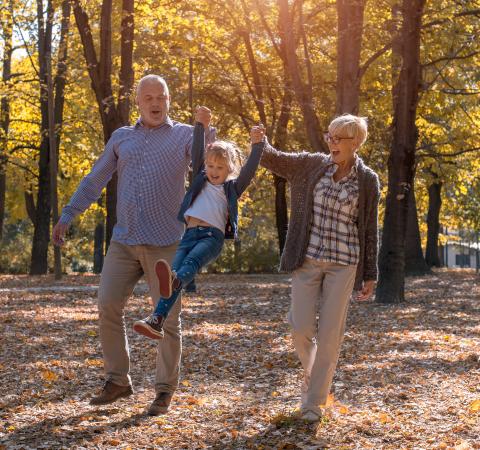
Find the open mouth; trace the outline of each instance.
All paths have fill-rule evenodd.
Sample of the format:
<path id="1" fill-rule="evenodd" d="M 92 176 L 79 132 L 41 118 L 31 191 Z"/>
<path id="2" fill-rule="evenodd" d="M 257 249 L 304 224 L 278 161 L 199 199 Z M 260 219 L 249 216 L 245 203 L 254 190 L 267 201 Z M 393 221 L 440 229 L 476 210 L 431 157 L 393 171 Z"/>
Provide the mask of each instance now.
<path id="1" fill-rule="evenodd" d="M 331 153 L 332 156 L 335 157 L 339 155 L 340 153 L 340 151 L 336 150 L 332 150 Z"/>
<path id="2" fill-rule="evenodd" d="M 159 110 L 152 110 L 151 113 L 153 116 L 157 116 L 160 115 L 161 111 Z"/>

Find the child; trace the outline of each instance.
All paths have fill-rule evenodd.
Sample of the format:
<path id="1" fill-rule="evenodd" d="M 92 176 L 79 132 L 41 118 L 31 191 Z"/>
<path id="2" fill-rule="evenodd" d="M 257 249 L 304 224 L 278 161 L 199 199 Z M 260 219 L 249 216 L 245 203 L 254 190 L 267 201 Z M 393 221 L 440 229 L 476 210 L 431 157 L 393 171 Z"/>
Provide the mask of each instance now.
<path id="1" fill-rule="evenodd" d="M 217 258 L 222 249 L 225 238 L 237 237 L 238 209 L 238 199 L 251 182 L 259 163 L 263 151 L 264 143 L 262 138 L 252 138 L 252 150 L 245 165 L 241 168 L 238 178 L 231 178 L 238 173 L 241 162 L 236 146 L 230 142 L 218 141 L 208 145 L 205 152 L 204 128 L 208 128 L 210 120 L 210 112 L 206 107 L 197 109 L 192 148 L 193 180 L 190 188 L 184 198 L 177 218 L 186 223 L 187 228 L 176 251 L 171 270 L 167 261 L 161 260 L 157 261 L 155 268 L 160 284 L 160 299 L 153 314 L 145 319 L 136 321 L 133 327 L 135 331 L 152 339 L 163 339 L 163 324 L 181 291 L 183 286 L 187 286 L 203 266 Z"/>

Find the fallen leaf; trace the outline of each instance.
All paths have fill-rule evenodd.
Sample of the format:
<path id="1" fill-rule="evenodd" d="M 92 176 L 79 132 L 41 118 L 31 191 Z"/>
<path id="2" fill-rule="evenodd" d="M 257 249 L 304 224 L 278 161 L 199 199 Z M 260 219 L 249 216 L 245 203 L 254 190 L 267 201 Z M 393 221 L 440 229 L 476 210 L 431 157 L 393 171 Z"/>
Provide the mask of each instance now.
<path id="1" fill-rule="evenodd" d="M 42 371 L 42 378 L 47 381 L 50 382 L 52 382 L 58 380 L 58 375 L 54 372 L 49 370 L 46 370 Z"/>
<path id="2" fill-rule="evenodd" d="M 474 413 L 480 411 L 480 399 L 476 399 L 470 404 L 469 408 L 470 412 Z"/>

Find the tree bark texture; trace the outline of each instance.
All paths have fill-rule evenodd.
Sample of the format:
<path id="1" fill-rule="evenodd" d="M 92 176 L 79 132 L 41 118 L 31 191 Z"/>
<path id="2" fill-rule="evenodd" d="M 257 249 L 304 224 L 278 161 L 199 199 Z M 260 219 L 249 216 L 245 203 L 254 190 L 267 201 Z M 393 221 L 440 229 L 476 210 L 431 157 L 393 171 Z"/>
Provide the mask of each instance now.
<path id="1" fill-rule="evenodd" d="M 6 177 L 6 167 L 8 159 L 8 151 L 7 146 L 10 123 L 10 101 L 7 95 L 2 95 L 0 105 L 0 196 L 0 242 L 3 238 L 3 229 L 5 213 Z M 13 46 L 13 0 L 9 0 L 2 14 L 4 18 L 1 25 L 3 32 L 3 39 L 4 45 L 2 67 L 2 82 L 6 87 L 10 81 Z"/>
<path id="2" fill-rule="evenodd" d="M 302 72 L 297 54 L 297 43 L 301 40 L 295 35 L 295 31 L 298 27 L 295 24 L 293 7 L 290 9 L 288 0 L 278 0 L 279 12 L 279 28 L 281 40 L 284 42 L 286 59 L 288 69 L 295 97 L 301 109 L 304 120 L 307 135 L 311 148 L 315 151 L 327 152 L 327 147 L 323 140 L 322 135 L 323 135 L 318 118 L 314 110 L 313 101 L 313 88 L 310 79 L 305 82 L 302 78 Z M 297 8 L 301 10 L 302 7 L 301 3 Z M 307 68 L 311 61 L 306 61 Z M 301 27 L 304 24 L 300 23 Z"/>
<path id="3" fill-rule="evenodd" d="M 440 230 L 440 224 L 439 219 L 442 201 L 441 196 L 442 182 L 436 181 L 429 186 L 428 191 L 429 201 L 427 217 L 427 225 L 428 229 L 427 233 L 426 262 L 429 267 L 440 267 L 442 264 L 440 251 L 438 243 L 438 239 Z"/>
<path id="4" fill-rule="evenodd" d="M 286 197 L 286 192 L 287 180 L 274 174 L 275 202 L 275 208 L 276 224 L 280 256 L 282 254 L 286 239 L 286 235 L 288 230 L 288 209 Z M 289 81 L 286 81 L 286 85 L 282 101 L 282 109 L 276 126 L 275 135 L 274 146 L 282 150 L 286 149 L 287 141 L 287 128 L 290 117 L 290 113 L 291 103 L 293 99 L 291 93 Z"/>
<path id="5" fill-rule="evenodd" d="M 413 184 L 412 188 L 409 192 L 408 212 L 406 236 L 405 261 L 405 275 L 415 276 L 424 275 L 430 272 L 429 268 L 426 263 L 423 253 L 421 243 L 421 239 L 416 202 Z"/>
<path id="6" fill-rule="evenodd" d="M 364 12 L 366 0 L 337 0 L 337 16 L 338 26 L 337 49 L 337 72 L 336 95 L 336 114 L 339 115 L 346 113 L 357 115 L 359 110 L 360 84 L 361 80 L 360 67 L 360 57 L 362 42 L 363 30 Z"/>
<path id="7" fill-rule="evenodd" d="M 398 303 L 404 301 L 405 263 L 405 242 L 407 226 L 409 192 L 412 188 L 415 168 L 415 153 L 417 134 L 415 123 L 420 84 L 420 35 L 422 18 L 425 0 L 403 0 L 402 6 L 401 51 L 401 70 L 397 81 L 393 89 L 394 111 L 392 141 L 388 162 L 388 188 L 381 246 L 379 258 L 379 281 L 376 293 L 376 301 L 383 303 Z"/>
<path id="8" fill-rule="evenodd" d="M 111 25 L 112 5 L 112 0 L 104 0 L 102 4 L 100 26 L 100 58 L 97 57 L 88 16 L 82 7 L 79 0 L 73 0 L 73 8 L 78 30 L 80 35 L 83 47 L 85 60 L 88 70 L 92 87 L 96 97 L 103 129 L 105 144 L 116 129 L 129 123 L 130 105 L 130 96 L 133 86 L 134 79 L 133 64 L 134 16 L 134 0 L 123 0 L 122 5 L 121 38 L 121 64 L 119 76 L 120 89 L 117 103 L 115 103 L 112 87 L 112 54 L 111 49 L 112 29 Z M 113 231 L 116 219 L 117 174 L 115 173 L 107 186 L 106 206 L 107 214 L 105 235 L 106 239 L 105 251 L 107 250 Z M 97 247 L 95 253 L 99 252 Z"/>
<path id="9" fill-rule="evenodd" d="M 52 21 L 44 19 L 43 0 L 37 0 L 38 46 L 40 86 L 41 135 L 37 198 L 35 214 L 34 234 L 33 235 L 30 270 L 31 275 L 45 274 L 48 270 L 48 249 L 50 234 L 51 192 L 50 173 L 50 156 L 48 110 L 48 98 L 47 59 L 51 53 L 52 41 Z M 53 8 L 52 1 L 49 0 L 47 4 L 47 17 L 52 17 L 51 11 Z"/>

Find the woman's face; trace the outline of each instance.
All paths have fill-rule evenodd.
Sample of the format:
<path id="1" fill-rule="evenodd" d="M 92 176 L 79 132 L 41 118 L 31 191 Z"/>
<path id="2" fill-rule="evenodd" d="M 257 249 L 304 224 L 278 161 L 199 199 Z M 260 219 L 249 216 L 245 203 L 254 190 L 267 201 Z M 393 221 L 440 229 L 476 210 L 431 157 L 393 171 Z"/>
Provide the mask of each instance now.
<path id="1" fill-rule="evenodd" d="M 328 145 L 333 162 L 339 165 L 352 162 L 356 151 L 358 147 L 355 138 L 347 136 L 346 130 L 338 129 L 334 131 L 330 130 L 323 136 Z"/>

